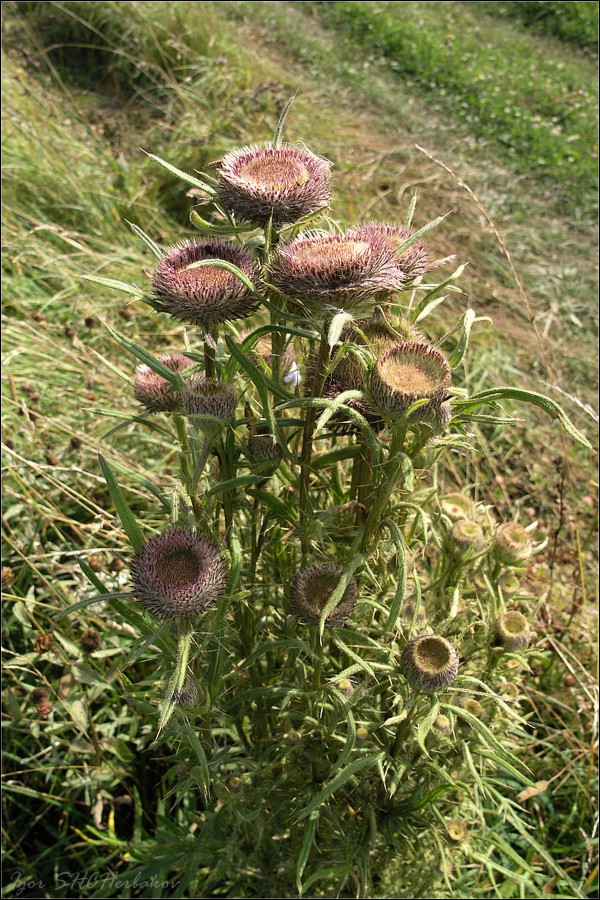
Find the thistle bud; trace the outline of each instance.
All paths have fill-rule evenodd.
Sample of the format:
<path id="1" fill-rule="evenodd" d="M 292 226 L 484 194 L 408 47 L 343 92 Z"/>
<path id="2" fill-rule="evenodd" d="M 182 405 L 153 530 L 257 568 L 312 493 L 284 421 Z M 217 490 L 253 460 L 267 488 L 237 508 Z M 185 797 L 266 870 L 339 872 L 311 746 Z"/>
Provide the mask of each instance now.
<path id="1" fill-rule="evenodd" d="M 186 677 L 182 687 L 177 696 L 176 701 L 178 705 L 184 708 L 188 708 L 192 707 L 196 704 L 198 697 L 198 686 L 196 680 L 189 675 Z"/>
<path id="2" fill-rule="evenodd" d="M 248 454 L 249 458 L 253 464 L 253 469 L 257 474 L 267 477 L 273 474 L 278 467 L 283 455 L 281 448 L 273 438 L 265 425 L 259 424 L 253 426 L 250 431 L 250 435 L 248 441 Z"/>
<path id="3" fill-rule="evenodd" d="M 457 820 L 455 820 L 448 823 L 447 828 L 447 833 L 450 840 L 456 843 L 460 843 L 467 839 L 468 831 L 464 823 Z"/>
<path id="4" fill-rule="evenodd" d="M 482 529 L 477 523 L 463 519 L 454 523 L 451 530 L 447 536 L 447 544 L 449 552 L 456 558 L 460 558 L 475 554 L 483 549 L 484 543 L 484 537 Z"/>
<path id="5" fill-rule="evenodd" d="M 422 635 L 409 641 L 402 654 L 400 666 L 402 673 L 413 688 L 420 691 L 431 692 L 445 690 L 455 679 L 458 673 L 459 659 L 456 651 L 450 642 L 441 636 L 433 635 Z"/>
<path id="6" fill-rule="evenodd" d="M 504 596 L 509 596 L 514 595 L 520 589 L 520 583 L 513 573 L 509 571 L 503 572 L 498 580 L 498 586 Z"/>
<path id="7" fill-rule="evenodd" d="M 212 260 L 222 261 L 237 266 L 252 283 L 258 279 L 258 270 L 255 262 L 250 255 L 233 243 L 222 241 L 185 241 L 179 246 L 169 250 L 161 260 L 153 277 L 153 297 L 157 308 L 184 322 L 196 325 L 205 325 L 246 318 L 260 305 L 253 292 L 233 273 L 222 267 L 209 265 L 190 269 L 192 264 Z"/>
<path id="8" fill-rule="evenodd" d="M 461 698 L 459 706 L 472 716 L 478 719 L 483 717 L 485 710 L 481 703 L 477 699 L 470 697 L 465 698 Z"/>
<path id="9" fill-rule="evenodd" d="M 493 643 L 507 650 L 517 650 L 525 648 L 529 643 L 531 639 L 531 633 L 529 625 L 525 617 L 519 612 L 515 610 L 509 610 L 499 616 L 495 621 L 492 628 L 492 635 Z"/>
<path id="10" fill-rule="evenodd" d="M 458 521 L 462 519 L 467 519 L 471 517 L 473 513 L 473 502 L 466 496 L 459 493 L 452 493 L 440 501 L 440 505 L 443 513 L 453 521 Z"/>
<path id="11" fill-rule="evenodd" d="M 319 625 L 321 613 L 337 587 L 344 573 L 344 567 L 333 563 L 313 563 L 300 570 L 292 583 L 290 594 L 290 604 L 293 612 L 309 625 Z M 345 623 L 354 610 L 358 594 L 357 582 L 352 578 L 349 582 L 339 603 L 327 616 L 326 624 L 330 626 L 339 626 Z"/>
<path id="12" fill-rule="evenodd" d="M 493 554 L 498 561 L 510 566 L 519 566 L 525 562 L 532 552 L 532 542 L 526 530 L 521 526 L 515 523 L 505 523 L 498 528 L 494 536 L 493 547 Z"/>
<path id="13" fill-rule="evenodd" d="M 439 734 L 443 736 L 449 735 L 452 729 L 452 724 L 450 720 L 447 716 L 443 714 L 439 714 L 434 721 L 433 726 L 433 730 Z"/>
<path id="14" fill-rule="evenodd" d="M 222 382 L 205 380 L 203 375 L 191 377 L 187 382 L 182 396 L 184 409 L 188 416 L 210 416 L 212 421 L 207 421 L 201 426 L 202 430 L 214 430 L 218 431 L 234 419 L 237 400 L 237 391 L 232 385 Z"/>
<path id="15" fill-rule="evenodd" d="M 223 159 L 218 175 L 219 184 L 218 195 L 220 201 L 238 217 L 260 227 L 265 227 L 271 222 L 277 226 L 294 222 L 327 206 L 331 198 L 330 177 L 330 163 L 312 153 L 308 149 L 287 144 L 268 144 L 264 146 L 246 146 L 228 153 Z"/>
<path id="16" fill-rule="evenodd" d="M 356 730 L 356 746 L 360 747 L 364 746 L 368 742 L 370 738 L 370 733 L 368 729 L 363 726 L 359 726 Z"/>
<path id="17" fill-rule="evenodd" d="M 370 388 L 375 403 L 383 412 L 392 417 L 402 417 L 414 403 L 420 400 L 428 400 L 411 415 L 411 421 L 420 421 L 433 415 L 444 400 L 451 381 L 451 369 L 445 357 L 433 346 L 423 343 L 402 342 L 394 345 L 385 350 L 377 361 L 371 375 Z"/>
<path id="18" fill-rule="evenodd" d="M 181 409 L 181 392 L 174 389 L 169 381 L 146 365 L 138 365 L 133 384 L 133 392 L 136 400 L 144 406 L 149 412 L 175 412 Z M 166 367 L 174 372 L 179 373 L 194 364 L 192 360 L 179 353 L 161 355 L 158 360 Z"/>
<path id="19" fill-rule="evenodd" d="M 180 620 L 197 618 L 224 593 L 227 581 L 227 569 L 215 543 L 191 530 L 174 527 L 145 541 L 135 554 L 130 567 L 134 591 L 141 605 L 148 611 L 162 619 Z"/>

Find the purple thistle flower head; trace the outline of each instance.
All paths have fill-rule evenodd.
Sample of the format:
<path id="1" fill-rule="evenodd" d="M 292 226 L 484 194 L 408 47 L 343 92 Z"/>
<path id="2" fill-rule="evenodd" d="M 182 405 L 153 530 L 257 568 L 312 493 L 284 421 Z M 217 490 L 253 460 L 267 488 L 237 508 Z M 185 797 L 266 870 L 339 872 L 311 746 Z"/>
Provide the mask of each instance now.
<path id="1" fill-rule="evenodd" d="M 218 195 L 220 202 L 241 219 L 263 228 L 271 221 L 277 226 L 292 223 L 327 206 L 331 198 L 330 175 L 330 163 L 305 148 L 287 144 L 261 146 L 247 146 L 227 153 L 222 161 L 218 176 L 219 184 Z"/>
<path id="2" fill-rule="evenodd" d="M 157 412 L 162 411 L 169 412 L 181 410 L 181 392 L 173 389 L 168 381 L 145 364 L 137 366 L 133 384 L 133 392 L 136 399 L 150 412 Z M 161 355 L 158 360 L 168 368 L 178 373 L 193 365 L 193 361 L 179 353 Z"/>
<path id="3" fill-rule="evenodd" d="M 417 690 L 428 692 L 433 692 L 446 689 L 455 679 L 458 673 L 459 657 L 454 647 L 446 638 L 436 635 L 422 635 L 410 640 L 404 649 L 401 658 L 400 667 L 403 674 L 411 686 Z"/>
<path id="4" fill-rule="evenodd" d="M 340 309 L 364 316 L 370 315 L 376 298 L 402 288 L 402 275 L 392 254 L 383 240 L 362 240 L 346 234 L 325 234 L 308 232 L 279 247 L 271 265 L 270 278 L 272 286 L 293 302 L 305 307 L 313 315 L 325 317 Z"/>
<path id="5" fill-rule="evenodd" d="M 403 416 L 412 404 L 421 399 L 430 401 L 415 411 L 415 420 L 420 420 L 436 412 L 443 402 L 451 382 L 451 369 L 444 355 L 430 344 L 417 342 L 400 342 L 389 347 L 381 354 L 374 367 L 370 382 L 370 390 L 376 405 L 389 416 Z"/>
<path id="6" fill-rule="evenodd" d="M 290 605 L 294 613 L 309 625 L 319 625 L 321 613 L 337 587 L 344 573 L 344 567 L 333 563 L 313 563 L 301 569 L 295 577 L 290 590 Z M 330 626 L 342 626 L 354 611 L 358 594 L 357 582 L 352 578 L 336 608 L 327 615 L 326 624 Z"/>
<path id="7" fill-rule="evenodd" d="M 394 256 L 398 267 L 402 274 L 403 286 L 407 287 L 426 272 L 429 264 L 429 260 L 427 250 L 423 241 L 418 240 L 405 251 L 396 256 L 396 250 L 413 235 L 410 230 L 393 224 L 377 223 L 368 223 L 353 227 L 348 233 L 352 237 L 358 240 L 375 241 L 383 241 Z"/>
<path id="8" fill-rule="evenodd" d="M 154 300 L 161 310 L 184 322 L 196 325 L 206 325 L 245 318 L 255 311 L 259 304 L 255 296 L 236 275 L 218 266 L 206 266 L 193 269 L 188 268 L 191 264 L 209 260 L 221 260 L 235 265 L 254 283 L 258 277 L 258 268 L 253 258 L 234 243 L 217 240 L 195 240 L 184 242 L 168 251 L 160 261 L 152 279 Z"/>
<path id="9" fill-rule="evenodd" d="M 144 608 L 161 619 L 177 621 L 196 618 L 217 601 L 227 586 L 227 568 L 214 542 L 192 530 L 173 527 L 166 531 L 146 540 L 135 553 L 130 566 L 134 592 Z"/>

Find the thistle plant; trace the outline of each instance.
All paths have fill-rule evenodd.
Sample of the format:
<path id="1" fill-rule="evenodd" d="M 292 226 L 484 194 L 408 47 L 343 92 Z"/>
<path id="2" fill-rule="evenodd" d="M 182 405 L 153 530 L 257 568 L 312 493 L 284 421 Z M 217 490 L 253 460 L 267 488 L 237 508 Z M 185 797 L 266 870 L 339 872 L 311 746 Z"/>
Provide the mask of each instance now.
<path id="1" fill-rule="evenodd" d="M 154 643 L 160 652 L 150 706 L 147 689 L 130 682 L 128 701 L 175 756 L 173 802 L 185 803 L 192 829 L 178 837 L 172 830 L 163 850 L 193 890 L 220 890 L 224 883 L 245 896 L 373 896 L 387 863 L 400 856 L 409 866 L 422 842 L 429 842 L 443 862 L 468 835 L 465 819 L 485 820 L 483 807 L 514 819 L 517 805 L 498 786 L 508 772 L 517 790 L 528 785 L 528 771 L 515 752 L 522 722 L 501 696 L 501 686 L 528 676 L 528 655 L 536 652 L 536 598 L 504 588 L 539 548 L 520 524 L 494 524 L 462 483 L 443 493 L 438 476 L 447 453 L 470 453 L 482 423 L 505 426 L 504 399 L 532 403 L 549 413 L 580 443 L 587 444 L 560 408 L 548 397 L 506 386 L 468 394 L 461 376 L 473 326 L 487 322 L 469 309 L 436 340 L 426 333 L 427 320 L 445 297 L 457 296 L 462 266 L 436 282 L 426 236 L 442 219 L 414 228 L 416 197 L 401 224 L 360 223 L 344 231 L 331 217 L 331 165 L 308 148 L 282 143 L 283 117 L 272 143 L 233 150 L 209 173 L 191 176 L 153 158 L 206 199 L 190 218 L 200 237 L 173 236 L 173 248 L 162 249 L 137 224 L 134 229 L 157 259 L 145 290 L 103 278 L 94 280 L 135 297 L 138 317 L 165 313 L 189 327 L 182 345 L 163 357 L 110 329 L 138 366 L 130 393 L 159 424 L 166 446 L 176 449 L 177 475 L 164 475 L 160 529 L 138 521 L 106 460 L 101 466 L 128 541 L 129 589 L 114 595 L 86 568 L 102 597 L 136 628 L 142 649 L 132 648 L 132 660 Z M 142 874 L 155 864 L 134 847 L 131 852 Z"/>

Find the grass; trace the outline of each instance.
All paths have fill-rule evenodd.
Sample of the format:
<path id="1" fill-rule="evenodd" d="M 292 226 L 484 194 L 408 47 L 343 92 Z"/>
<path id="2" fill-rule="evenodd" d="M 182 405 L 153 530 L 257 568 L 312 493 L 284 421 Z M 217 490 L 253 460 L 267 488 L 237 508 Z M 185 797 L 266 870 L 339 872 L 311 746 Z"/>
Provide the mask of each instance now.
<path id="1" fill-rule="evenodd" d="M 593 67 L 585 58 L 566 59 L 562 49 L 552 47 L 508 25 L 500 32 L 494 19 L 481 14 L 479 6 L 410 2 L 402 3 L 355 3 L 301 4 L 304 10 L 313 9 L 323 23 L 349 36 L 358 46 L 384 58 L 399 79 L 410 78 L 417 88 L 429 94 L 436 109 L 447 116 L 458 118 L 487 149 L 510 161 L 513 168 L 551 184 L 559 183 L 564 191 L 561 201 L 569 212 L 589 202 L 597 182 L 596 95 L 590 88 Z M 498 79 L 498 66 L 502 65 L 502 79 Z"/>
<path id="2" fill-rule="evenodd" d="M 26 878 L 54 885 L 57 868 L 131 877 L 137 864 L 166 878 L 185 867 L 186 835 L 196 814 L 185 792 L 173 811 L 178 783 L 168 744 L 153 745 L 148 718 L 159 651 L 149 649 L 124 673 L 119 663 L 132 641 L 126 626 L 89 609 L 55 627 L 51 615 L 91 592 L 75 561 L 100 555 L 102 577 L 112 589 L 125 583 L 125 575 L 108 569 L 124 543 L 95 455 L 100 448 L 121 477 L 134 510 L 151 526 L 163 518 L 161 500 L 175 485 L 171 454 L 161 434 L 149 429 L 135 439 L 127 429 L 107 443 L 101 435 L 131 412 L 130 382 L 134 367 L 105 336 L 103 320 L 154 350 L 181 345 L 184 329 L 173 329 L 105 290 L 81 281 L 81 272 L 141 282 L 152 261 L 124 221 L 136 222 L 164 245 L 191 232 L 185 218 L 193 197 L 139 152 L 140 146 L 192 171 L 239 143 L 268 137 L 285 100 L 302 85 L 290 119 L 290 133 L 334 160 L 339 217 L 401 218 L 413 189 L 419 189 L 418 224 L 452 208 L 448 226 L 431 234 L 432 253 L 440 258 L 452 251 L 471 261 L 464 286 L 479 313 L 493 315 L 495 326 L 474 336 L 477 348 L 466 374 L 470 385 L 519 382 L 548 393 L 550 381 L 578 425 L 594 438 L 595 341 L 594 240 L 584 161 L 577 181 L 559 153 L 556 189 L 545 196 L 519 153 L 500 156 L 457 107 L 452 93 L 432 109 L 430 91 L 400 79 L 379 46 L 374 59 L 294 3 L 15 4 L 5 15 L 4 157 L 5 437 L 4 563 L 13 570 L 14 582 L 6 588 L 7 607 L 5 832 L 7 882 Z M 585 896 L 594 890 L 594 702 L 592 601 L 595 595 L 596 474 L 586 455 L 560 443 L 557 430 L 535 414 L 503 437 L 493 434 L 495 455 L 480 451 L 469 465 L 454 457 L 439 475 L 450 488 L 474 481 L 499 514 L 537 519 L 549 540 L 548 553 L 529 574 L 531 593 L 548 594 L 539 619 L 551 650 L 533 672 L 526 705 L 531 739 L 526 756 L 537 780 L 552 781 L 552 789 L 525 803 L 539 843 L 536 890 L 562 897 L 567 890 L 544 860 L 544 852 L 567 868 Z M 508 245 L 529 294 L 541 340 L 536 340 L 504 255 L 476 204 L 448 173 L 413 148 L 423 143 L 461 175 L 479 195 Z M 520 878 L 507 878 L 497 888 L 477 847 L 453 884 L 466 897 L 519 896 Z M 547 88 L 557 106 L 564 106 L 565 71 L 591 95 L 590 61 L 569 52 Z M 454 38 L 472 48 L 481 35 L 466 4 L 444 4 L 444 23 L 459 21 L 465 30 Z M 243 881 L 243 857 L 228 867 L 226 852 L 210 889 L 234 897 Z M 520 33 L 516 24 L 475 17 L 501 55 Z M 28 691 L 45 684 L 56 708 L 50 721 L 36 719 Z M 79 646 L 82 631 L 91 624 L 103 632 L 102 648 L 88 657 Z M 402 862 L 384 876 L 380 896 L 402 896 Z M 549 52 L 546 40 L 533 34 L 519 37 L 518 51 L 536 48 L 536 59 Z M 37 634 L 56 629 L 54 650 L 40 655 L 32 647 Z M 78 889 L 82 895 L 114 896 L 114 886 L 101 881 Z M 196 859 L 199 888 L 215 863 L 209 851 Z M 511 84 L 525 110 L 531 110 L 531 96 L 517 77 Z M 580 196 L 577 214 L 559 211 Z M 387 35 L 395 13 L 379 17 Z M 561 54 L 554 43 L 546 74 Z M 444 78 L 457 67 L 453 48 Z M 439 335 L 445 328 L 440 315 L 431 324 Z M 334 4 L 383 9 L 388 4 Z M 489 72 L 486 91 L 493 92 L 494 74 Z M 473 48 L 473 75 L 481 60 Z M 561 142 L 574 128 L 567 120 Z M 69 896 L 68 886 L 51 896 Z"/>
<path id="3" fill-rule="evenodd" d="M 572 2 L 568 8 L 561 2 L 543 2 L 543 0 L 532 0 L 532 2 L 484 2 L 479 4 L 480 9 L 495 16 L 517 19 L 534 32 L 552 35 L 579 48 L 585 48 L 596 53 L 598 48 L 598 8 L 594 2 Z"/>

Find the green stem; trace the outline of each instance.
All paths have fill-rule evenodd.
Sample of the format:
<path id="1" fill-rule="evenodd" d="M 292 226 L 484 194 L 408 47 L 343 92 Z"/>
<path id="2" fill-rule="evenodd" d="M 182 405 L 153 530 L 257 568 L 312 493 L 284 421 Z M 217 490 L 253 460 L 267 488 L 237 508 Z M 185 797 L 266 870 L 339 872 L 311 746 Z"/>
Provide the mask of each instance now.
<path id="1" fill-rule="evenodd" d="M 419 695 L 419 691 L 414 691 L 408 702 L 409 708 L 405 719 L 399 723 L 393 745 L 391 754 L 392 758 L 396 757 L 401 747 L 409 732 L 410 726 L 414 716 L 417 707 L 417 703 Z"/>
<path id="2" fill-rule="evenodd" d="M 207 326 L 207 332 L 204 341 L 204 358 L 205 376 L 206 380 L 214 380 L 216 376 L 216 351 L 215 347 L 218 339 L 218 325 L 213 324 Z M 211 340 L 206 340 L 208 336 Z M 213 341 L 215 346 L 213 346 Z"/>
<path id="3" fill-rule="evenodd" d="M 302 530 L 301 541 L 302 559 L 305 560 L 308 552 L 308 499 L 310 472 L 310 464 L 312 455 L 314 432 L 317 415 L 317 407 L 308 407 L 304 424 L 301 455 L 301 467 L 299 497 L 299 519 Z M 323 328 L 316 362 L 311 394 L 313 398 L 320 396 L 326 376 L 329 357 L 329 344 L 328 340 L 329 322 L 325 322 Z"/>

